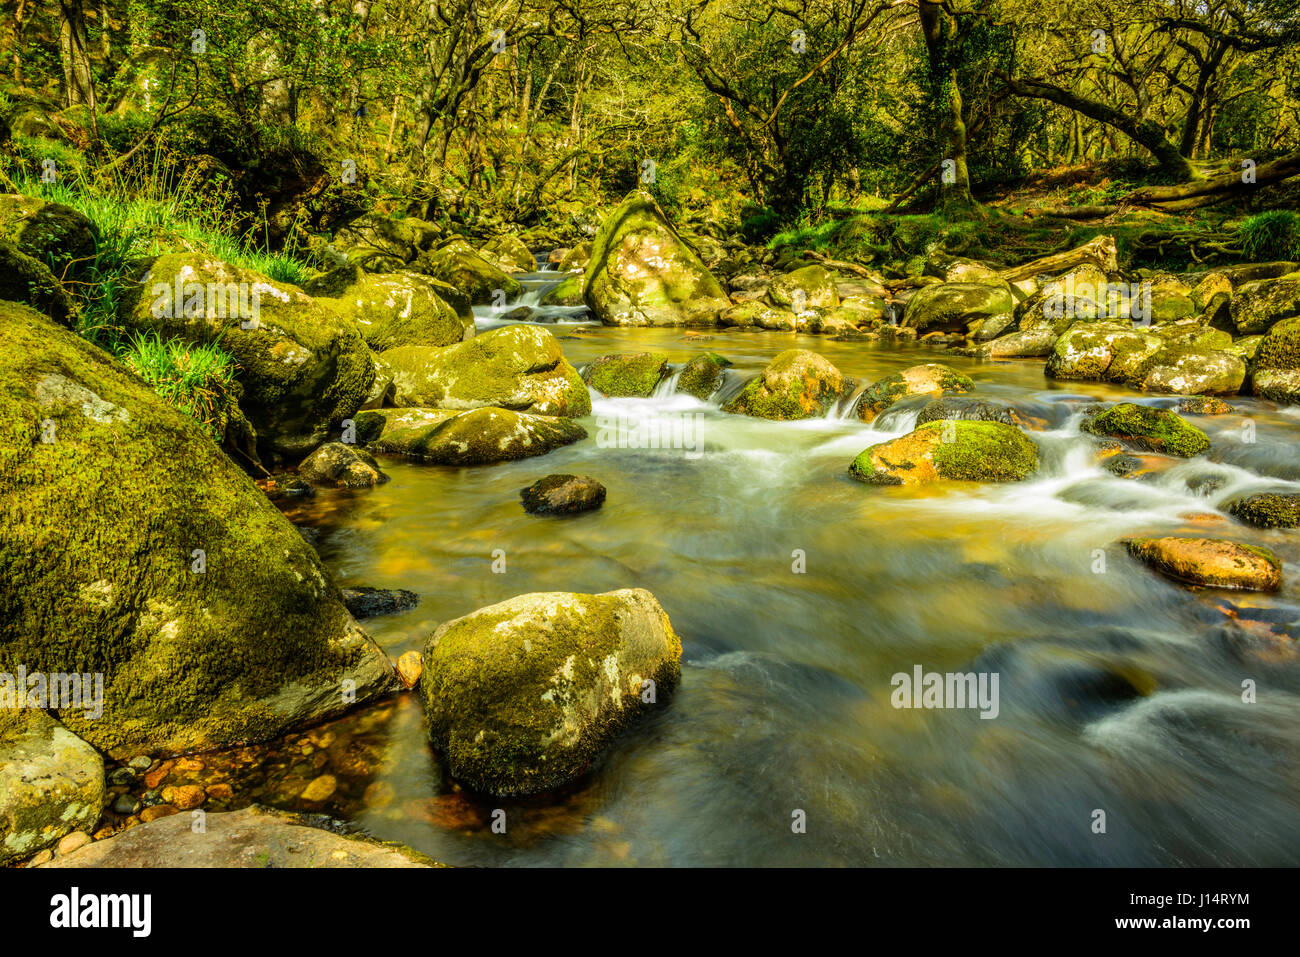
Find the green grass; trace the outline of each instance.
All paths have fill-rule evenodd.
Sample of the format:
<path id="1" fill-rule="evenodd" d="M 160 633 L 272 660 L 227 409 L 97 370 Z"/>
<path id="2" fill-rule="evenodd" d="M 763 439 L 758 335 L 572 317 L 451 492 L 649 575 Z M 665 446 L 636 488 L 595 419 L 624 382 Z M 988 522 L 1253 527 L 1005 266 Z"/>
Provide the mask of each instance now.
<path id="1" fill-rule="evenodd" d="M 1238 229 L 1244 256 L 1249 261 L 1289 261 L 1300 260 L 1300 215 L 1290 210 L 1275 210 L 1257 214 L 1246 219 Z"/>
<path id="2" fill-rule="evenodd" d="M 235 360 L 216 344 L 191 344 L 178 339 L 166 341 L 156 334 L 143 335 L 135 334 L 123 341 L 118 355 L 121 361 L 145 381 L 166 401 L 195 419 L 216 442 L 221 443 L 233 401 L 231 389 L 237 366 Z"/>

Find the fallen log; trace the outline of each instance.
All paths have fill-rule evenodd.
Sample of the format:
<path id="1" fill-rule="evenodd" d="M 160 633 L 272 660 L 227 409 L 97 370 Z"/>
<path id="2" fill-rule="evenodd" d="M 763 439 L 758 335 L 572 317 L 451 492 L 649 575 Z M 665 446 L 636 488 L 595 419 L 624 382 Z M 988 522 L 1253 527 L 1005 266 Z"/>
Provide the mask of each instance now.
<path id="1" fill-rule="evenodd" d="M 1078 248 L 1049 255 L 999 272 L 1001 278 L 1011 283 L 1047 272 L 1062 272 L 1079 265 L 1092 264 L 1108 275 L 1118 270 L 1117 250 L 1114 238 L 1110 236 L 1098 236 Z"/>

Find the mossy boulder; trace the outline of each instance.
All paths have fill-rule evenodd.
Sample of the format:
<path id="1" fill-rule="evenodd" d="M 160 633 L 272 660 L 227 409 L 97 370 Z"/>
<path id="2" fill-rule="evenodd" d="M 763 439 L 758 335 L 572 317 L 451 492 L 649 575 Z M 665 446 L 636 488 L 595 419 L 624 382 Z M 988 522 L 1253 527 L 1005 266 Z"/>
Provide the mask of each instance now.
<path id="1" fill-rule="evenodd" d="M 1300 316 L 1300 276 L 1288 276 L 1280 278 L 1250 283 L 1238 290 L 1231 300 L 1230 313 L 1232 321 L 1238 331 L 1244 335 L 1265 333 L 1280 321 Z"/>
<path id="2" fill-rule="evenodd" d="M 795 331 L 798 325 L 798 318 L 792 310 L 783 307 L 775 306 L 756 300 L 747 300 L 725 308 L 719 313 L 717 321 L 719 325 L 727 327 L 764 329 L 772 331 Z"/>
<path id="3" fill-rule="evenodd" d="M 1102 322 L 1075 322 L 1057 339 L 1045 368 L 1045 375 L 1051 379 L 1131 382 L 1145 363 L 1166 346 L 1165 339 L 1153 333 L 1137 330 L 1130 324 Z"/>
<path id="4" fill-rule="evenodd" d="M 1022 358 L 1047 356 L 1051 354 L 1059 337 L 1050 325 L 1046 325 L 1026 330 L 1009 333 L 969 349 L 969 354 L 979 357 L 990 358 Z"/>
<path id="5" fill-rule="evenodd" d="M 1084 432 L 1119 439 L 1138 448 L 1179 457 L 1191 457 L 1205 452 L 1211 446 L 1208 437 L 1200 430 L 1172 411 L 1133 403 L 1120 403 L 1103 411 L 1084 422 L 1081 427 Z"/>
<path id="6" fill-rule="evenodd" d="M 1252 391 L 1254 395 L 1281 404 L 1300 404 L 1300 370 L 1258 369 L 1252 375 Z"/>
<path id="7" fill-rule="evenodd" d="M 1132 556 L 1165 576 L 1184 584 L 1229 589 L 1272 592 L 1281 586 L 1282 562 L 1268 549 L 1220 539 L 1181 537 L 1158 538 L 1134 538 L 1124 543 Z"/>
<path id="8" fill-rule="evenodd" d="M 523 272 L 530 272 L 536 269 L 535 257 L 525 244 L 517 236 L 505 234 L 491 240 L 480 249 L 480 256 L 506 273 Z"/>
<path id="9" fill-rule="evenodd" d="M 430 223 L 414 218 L 391 218 L 378 213 L 367 213 L 338 229 L 331 244 L 350 261 L 370 271 L 388 272 L 414 262 L 422 253 L 432 248 L 440 236 L 440 231 Z"/>
<path id="10" fill-rule="evenodd" d="M 376 376 L 370 352 L 355 325 L 295 287 L 274 281 L 253 270 L 236 267 L 200 253 L 168 253 L 155 260 L 124 304 L 121 317 L 128 329 L 196 343 L 218 344 L 238 361 L 237 377 L 244 390 L 239 405 L 257 432 L 259 450 L 265 459 L 297 461 L 325 440 L 367 400 Z"/>
<path id="11" fill-rule="evenodd" d="M 883 378 L 867 387 L 859 397 L 855 407 L 855 414 L 862 422 L 870 422 L 902 398 L 918 395 L 964 393 L 972 391 L 975 387 L 974 382 L 967 376 L 945 365 L 937 363 L 930 363 L 912 367 L 903 371 Z"/>
<path id="12" fill-rule="evenodd" d="M 1294 528 L 1300 525 L 1300 494 L 1287 492 L 1266 492 L 1249 495 L 1230 502 L 1224 510 L 1245 524 L 1262 528 Z"/>
<path id="13" fill-rule="evenodd" d="M 332 299 L 320 300 L 354 323 L 368 345 L 376 352 L 407 345 L 446 346 L 472 338 L 475 332 L 474 318 L 467 299 L 450 287 L 431 277 L 409 272 L 388 274 L 366 273 Z"/>
<path id="14" fill-rule="evenodd" d="M 528 513 L 550 515 L 566 515 L 598 509 L 604 502 L 607 492 L 603 485 L 592 477 L 567 474 L 552 474 L 540 479 L 520 492 L 523 506 Z"/>
<path id="15" fill-rule="evenodd" d="M 60 838 L 76 830 L 93 831 L 102 813 L 105 795 L 104 763 L 99 753 L 40 708 L 23 707 L 5 699 L 6 694 L 26 693 L 30 689 L 0 686 L 0 866 L 25 857 L 56 843 Z"/>
<path id="16" fill-rule="evenodd" d="M 69 279 L 82 275 L 95 256 L 98 244 L 98 229 L 85 215 L 68 206 L 18 194 L 0 195 L 0 236 L 13 242 L 19 250 L 48 266 L 58 279 Z"/>
<path id="17" fill-rule="evenodd" d="M 659 602 L 644 589 L 623 589 L 602 594 L 540 593 L 521 595 L 440 625 L 426 645 L 420 686 L 431 742 L 444 756 L 452 776 L 475 791 L 498 796 L 519 796 L 552 790 L 578 779 L 633 718 L 664 703 L 680 678 L 681 644 Z"/>
<path id="18" fill-rule="evenodd" d="M 614 354 L 600 356 L 584 369 L 583 378 L 587 384 L 609 397 L 649 397 L 668 371 L 669 363 L 667 354 L 649 352 L 633 354 Z"/>
<path id="19" fill-rule="evenodd" d="M 644 191 L 633 191 L 604 221 L 593 240 L 591 257 L 585 269 L 584 292 L 586 302 L 603 324 L 618 326 L 665 326 L 715 323 L 718 313 L 728 305 L 727 295 L 696 253 L 677 234 L 652 196 Z"/>
<path id="20" fill-rule="evenodd" d="M 557 265 L 557 271 L 568 272 L 576 270 L 584 270 L 590 260 L 592 252 L 592 243 L 584 241 L 571 248 L 562 256 Z"/>
<path id="21" fill-rule="evenodd" d="M 374 451 L 402 455 L 433 464 L 457 466 L 481 465 L 536 456 L 587 437 L 587 431 L 571 419 L 522 413 L 500 408 L 485 407 L 467 411 L 415 408 L 373 410 L 360 413 L 357 418 L 358 438 Z"/>
<path id="22" fill-rule="evenodd" d="M 573 307 L 585 305 L 583 278 L 581 272 L 569 276 L 546 293 L 540 304 L 547 305 Z"/>
<path id="23" fill-rule="evenodd" d="M 811 351 L 794 349 L 780 354 L 722 408 L 727 412 L 777 420 L 791 420 L 825 416 L 832 405 L 845 395 L 852 385 L 829 360 Z"/>
<path id="24" fill-rule="evenodd" d="M 1193 289 L 1179 279 L 1171 277 L 1159 277 L 1152 280 L 1149 289 L 1151 322 L 1158 324 L 1176 322 L 1196 316 L 1200 311 L 1193 298 Z M 1144 304 L 1147 294 L 1144 290 L 1141 294 Z"/>
<path id="25" fill-rule="evenodd" d="M 298 465 L 298 475 L 313 486 L 347 488 L 369 488 L 386 482 L 390 479 L 382 471 L 372 455 L 364 450 L 343 442 L 329 442 L 320 446 Z"/>
<path id="26" fill-rule="evenodd" d="M 943 420 L 930 422 L 899 438 L 870 447 L 859 454 L 849 466 L 850 475 L 860 481 L 880 485 L 920 485 L 942 480 L 985 482 L 1022 481 L 1038 469 L 1037 447 L 1016 426 L 996 421 Z"/>
<path id="27" fill-rule="evenodd" d="M 1015 315 L 1020 331 L 1049 327 L 1059 335 L 1076 321 L 1093 321 L 1106 319 L 1129 303 L 1120 301 L 1120 297 L 1111 295 L 1111 288 L 1107 274 L 1092 263 L 1085 263 L 1043 284 L 1038 290 L 1030 294 L 1015 307 Z"/>
<path id="28" fill-rule="evenodd" d="M 820 265 L 808 265 L 774 277 L 768 287 L 767 295 L 773 305 L 785 307 L 797 314 L 811 308 L 831 309 L 838 306 L 840 302 L 833 275 Z"/>
<path id="29" fill-rule="evenodd" d="M 1228 351 L 1193 347 L 1167 346 L 1148 359 L 1137 374 L 1141 376 L 1140 387 L 1145 392 L 1181 394 L 1231 395 L 1239 392 L 1246 376 L 1246 363 L 1240 356 Z"/>
<path id="30" fill-rule="evenodd" d="M 72 326 L 78 311 L 77 305 L 59 281 L 44 263 L 22 252 L 10 242 L 0 240 L 0 300 L 28 304 L 63 326 Z"/>
<path id="31" fill-rule="evenodd" d="M 706 400 L 720 388 L 725 377 L 725 369 L 733 364 L 730 360 L 716 353 L 709 352 L 694 357 L 684 366 L 677 380 L 676 391 L 686 393 L 700 400 Z"/>
<path id="32" fill-rule="evenodd" d="M 999 282 L 958 282 L 927 285 L 916 291 L 908 301 L 901 324 L 922 333 L 934 331 L 964 333 L 977 340 L 993 339 L 1010 328 L 1014 320 L 1014 301 L 1009 285 Z"/>
<path id="33" fill-rule="evenodd" d="M 105 353 L 26 307 L 6 303 L 0 306 L 0 588 L 0 671 L 103 673 L 104 714 L 90 721 L 76 708 L 55 710 L 71 731 L 115 757 L 209 749 L 272 737 L 396 688 L 389 659 L 352 620 L 314 551 L 244 472 L 216 447 L 196 422 L 167 403 Z"/>
<path id="34" fill-rule="evenodd" d="M 451 286 L 467 296 L 475 306 L 518 297 L 522 291 L 520 283 L 494 264 L 483 258 L 464 239 L 456 239 L 432 251 L 421 256 L 414 268 Z"/>
<path id="35" fill-rule="evenodd" d="M 461 410 L 491 406 L 542 415 L 580 417 L 591 413 L 590 395 L 577 370 L 565 359 L 558 340 L 549 332 L 535 326 L 515 325 L 491 330 L 464 342 L 441 349 L 413 346 L 390 349 L 379 355 L 394 377 L 393 401 L 400 406 L 432 407 Z"/>

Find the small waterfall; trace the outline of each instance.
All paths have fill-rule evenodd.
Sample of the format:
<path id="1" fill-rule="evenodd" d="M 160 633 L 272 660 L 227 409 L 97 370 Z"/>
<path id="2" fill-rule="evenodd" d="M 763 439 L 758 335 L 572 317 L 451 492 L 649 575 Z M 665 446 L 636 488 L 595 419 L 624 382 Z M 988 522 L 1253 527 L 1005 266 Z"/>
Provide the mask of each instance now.
<path id="1" fill-rule="evenodd" d="M 670 365 L 668 374 L 661 379 L 653 391 L 651 397 L 659 399 L 672 397 L 677 391 L 677 386 L 685 365 Z"/>

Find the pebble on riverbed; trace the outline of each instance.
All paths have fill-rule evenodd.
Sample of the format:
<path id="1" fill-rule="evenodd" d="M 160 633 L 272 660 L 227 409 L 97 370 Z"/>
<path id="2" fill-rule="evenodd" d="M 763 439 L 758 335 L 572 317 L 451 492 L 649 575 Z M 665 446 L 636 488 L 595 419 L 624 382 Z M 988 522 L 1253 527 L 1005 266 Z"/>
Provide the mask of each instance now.
<path id="1" fill-rule="evenodd" d="M 570 514 L 599 508 L 605 500 L 606 490 L 602 484 L 590 477 L 561 474 L 552 474 L 541 479 L 521 491 L 521 498 L 526 511 L 536 514 Z"/>

